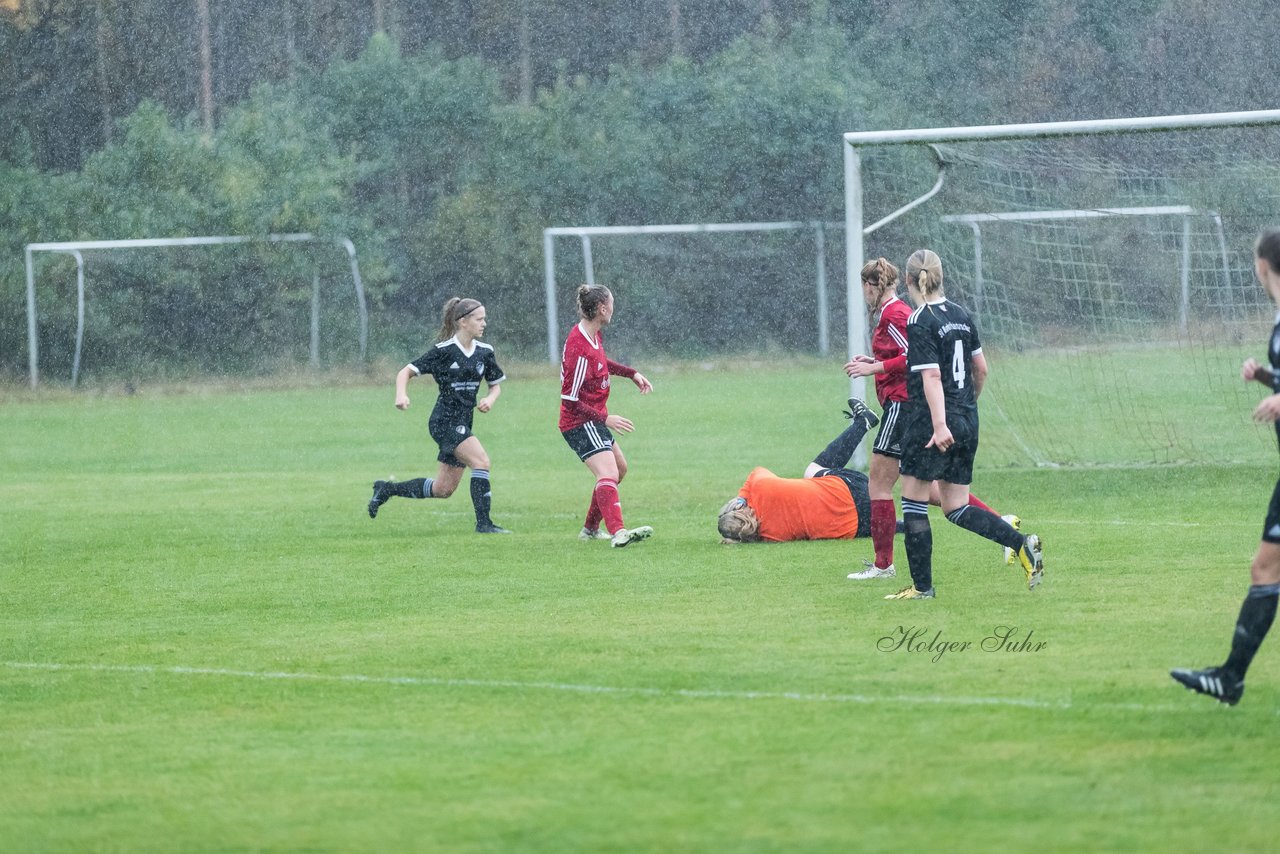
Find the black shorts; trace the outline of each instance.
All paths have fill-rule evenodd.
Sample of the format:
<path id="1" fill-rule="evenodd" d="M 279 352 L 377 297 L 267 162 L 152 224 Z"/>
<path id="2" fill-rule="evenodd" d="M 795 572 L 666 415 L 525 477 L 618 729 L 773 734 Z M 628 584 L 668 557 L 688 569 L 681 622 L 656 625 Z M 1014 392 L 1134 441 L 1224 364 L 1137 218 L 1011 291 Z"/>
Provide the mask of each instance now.
<path id="1" fill-rule="evenodd" d="M 596 454 L 606 451 L 611 451 L 614 443 L 614 438 L 603 422 L 589 422 L 562 432 L 562 436 L 583 462 Z"/>
<path id="2" fill-rule="evenodd" d="M 870 501 L 867 475 L 858 471 L 840 468 L 841 469 L 822 469 L 814 474 L 814 478 L 832 476 L 842 479 L 848 487 L 858 512 L 859 521 L 856 536 L 860 538 L 870 536 L 871 514 L 871 505 Z"/>
<path id="3" fill-rule="evenodd" d="M 903 402 L 890 400 L 884 404 L 878 432 L 872 449 L 873 453 L 901 460 L 902 454 L 902 442 L 904 423 L 902 416 L 904 406 Z"/>
<path id="4" fill-rule="evenodd" d="M 472 419 L 471 412 L 462 413 L 436 410 L 430 418 L 428 426 L 431 437 L 439 445 L 438 461 L 452 467 L 465 468 L 468 466 L 456 457 L 453 452 L 461 443 L 471 436 Z"/>
<path id="5" fill-rule="evenodd" d="M 978 424 L 976 416 L 970 417 L 948 415 L 948 426 L 956 443 L 944 453 L 934 447 L 925 447 L 933 436 L 932 422 L 927 405 L 918 404 L 908 408 L 903 435 L 903 452 L 900 462 L 901 474 L 925 481 L 939 480 L 950 484 L 967 485 L 972 482 L 972 472 L 978 446 Z"/>
<path id="6" fill-rule="evenodd" d="M 1280 544 L 1280 481 L 1278 481 L 1272 495 L 1264 524 L 1262 541 L 1275 544 Z"/>

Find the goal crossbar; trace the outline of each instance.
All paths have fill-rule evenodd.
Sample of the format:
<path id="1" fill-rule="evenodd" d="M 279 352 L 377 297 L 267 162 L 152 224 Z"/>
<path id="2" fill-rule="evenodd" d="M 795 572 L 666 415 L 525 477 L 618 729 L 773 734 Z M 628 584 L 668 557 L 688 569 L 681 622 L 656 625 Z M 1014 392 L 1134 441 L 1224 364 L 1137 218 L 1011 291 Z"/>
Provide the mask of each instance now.
<path id="1" fill-rule="evenodd" d="M 323 237 L 307 233 L 286 233 L 261 236 L 232 235 L 228 236 L 198 236 L 178 238 L 149 238 L 94 240 L 32 243 L 25 246 L 26 300 L 30 386 L 35 389 L 39 382 L 39 351 L 33 255 L 38 251 L 68 254 L 75 258 L 77 265 L 77 319 L 71 385 L 77 385 L 83 341 L 85 308 L 84 261 L 82 250 L 101 250 L 222 245 L 262 243 L 334 242 L 341 246 L 348 256 L 359 314 L 359 345 L 361 361 L 367 356 L 368 309 L 354 243 L 346 237 Z M 316 356 L 318 332 L 318 281 L 312 294 L 312 356 Z"/>
<path id="2" fill-rule="evenodd" d="M 847 132 L 842 135 L 844 168 L 846 260 L 846 287 L 848 310 L 848 345 L 850 355 L 860 352 L 867 337 L 865 304 L 860 286 L 860 271 L 864 262 L 864 223 L 861 149 L 865 147 L 1027 139 L 1109 134 L 1123 134 L 1233 127 L 1256 127 L 1280 125 L 1280 110 L 1252 111 L 1017 124 Z M 851 394 L 865 397 L 865 378 L 851 380 Z M 936 193 L 945 177 L 945 167 L 940 163 L 938 183 L 930 194 Z"/>
<path id="3" fill-rule="evenodd" d="M 596 236 L 612 236 L 674 234 L 770 232 L 813 229 L 815 244 L 815 281 L 819 352 L 828 352 L 828 307 L 825 262 L 825 233 L 827 228 L 838 228 L 840 224 L 818 221 L 777 221 L 769 222 L 658 224 L 617 226 L 574 226 L 550 227 L 543 230 L 545 302 L 546 310 L 548 358 L 553 365 L 561 360 L 557 345 L 559 331 L 556 324 L 558 312 L 557 286 L 555 271 L 555 237 L 578 237 L 581 242 L 586 285 L 595 285 L 591 237 Z"/>

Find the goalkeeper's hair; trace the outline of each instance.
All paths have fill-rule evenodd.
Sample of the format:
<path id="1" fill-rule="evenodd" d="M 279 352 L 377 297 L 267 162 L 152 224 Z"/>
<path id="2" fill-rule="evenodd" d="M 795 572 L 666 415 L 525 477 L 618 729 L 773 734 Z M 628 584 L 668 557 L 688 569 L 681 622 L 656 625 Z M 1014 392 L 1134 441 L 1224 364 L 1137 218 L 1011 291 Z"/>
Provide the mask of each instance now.
<path id="1" fill-rule="evenodd" d="M 937 254 L 931 250 L 925 249 L 916 250 L 908 259 L 906 266 L 906 277 L 908 285 L 914 285 L 925 299 L 943 295 L 943 273 L 941 261 Z"/>
<path id="2" fill-rule="evenodd" d="M 719 512 L 717 526 L 723 543 L 739 543 L 759 541 L 759 520 L 743 498 L 737 497 L 725 504 Z"/>

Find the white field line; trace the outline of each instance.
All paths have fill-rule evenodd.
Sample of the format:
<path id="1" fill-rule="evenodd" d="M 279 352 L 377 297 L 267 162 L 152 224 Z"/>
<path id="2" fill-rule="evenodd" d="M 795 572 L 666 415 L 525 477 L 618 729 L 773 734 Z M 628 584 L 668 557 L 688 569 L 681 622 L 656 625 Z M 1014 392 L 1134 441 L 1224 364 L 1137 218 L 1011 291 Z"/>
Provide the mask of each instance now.
<path id="1" fill-rule="evenodd" d="M 1079 703 L 1012 697 L 977 697 L 930 695 L 872 695 L 775 691 L 745 691 L 706 689 L 673 689 L 642 687 L 626 687 L 535 681 L 399 676 L 374 676 L 355 674 L 328 674 L 175 666 L 81 664 L 8 661 L 0 665 L 11 670 L 47 671 L 218 677 L 258 680 L 337 683 L 398 686 L 449 687 L 541 691 L 597 695 L 692 699 L 756 701 L 763 700 L 868 705 L 919 705 L 977 707 L 1010 707 L 1059 711 L 1081 708 L 1158 713 L 1201 710 L 1219 705 L 1202 701 L 1175 705 L 1153 705 L 1137 703 Z"/>
<path id="2" fill-rule="evenodd" d="M 1034 522 L 1041 525 L 1114 526 L 1154 527 L 1207 528 L 1248 528 L 1261 530 L 1262 524 L 1256 521 L 1232 521 L 1216 519 L 1203 522 L 1129 520 L 1119 519 L 1108 520 L 1104 519 L 1035 519 Z"/>

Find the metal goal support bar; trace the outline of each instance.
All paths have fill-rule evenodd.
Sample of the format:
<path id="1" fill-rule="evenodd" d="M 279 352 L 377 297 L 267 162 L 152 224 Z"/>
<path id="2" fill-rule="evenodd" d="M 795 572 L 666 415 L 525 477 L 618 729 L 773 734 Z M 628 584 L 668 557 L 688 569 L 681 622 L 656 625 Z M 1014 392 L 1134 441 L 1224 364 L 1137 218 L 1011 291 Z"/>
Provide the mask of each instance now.
<path id="1" fill-rule="evenodd" d="M 334 242 L 342 246 L 348 255 L 359 313 L 359 343 L 361 360 L 365 360 L 367 348 L 368 310 L 355 247 L 352 241 L 345 237 L 322 237 L 307 233 L 287 233 L 262 236 L 201 236 L 178 238 L 152 238 L 31 243 L 25 246 L 26 296 L 30 385 L 34 389 L 39 383 L 39 351 L 33 254 L 40 251 L 71 254 L 77 261 L 77 322 L 71 384 L 77 385 L 84 332 L 85 299 L 83 250 L 99 250 L 245 244 L 249 243 Z M 318 280 L 313 284 L 311 345 L 313 363 L 317 358 L 318 336 Z"/>

